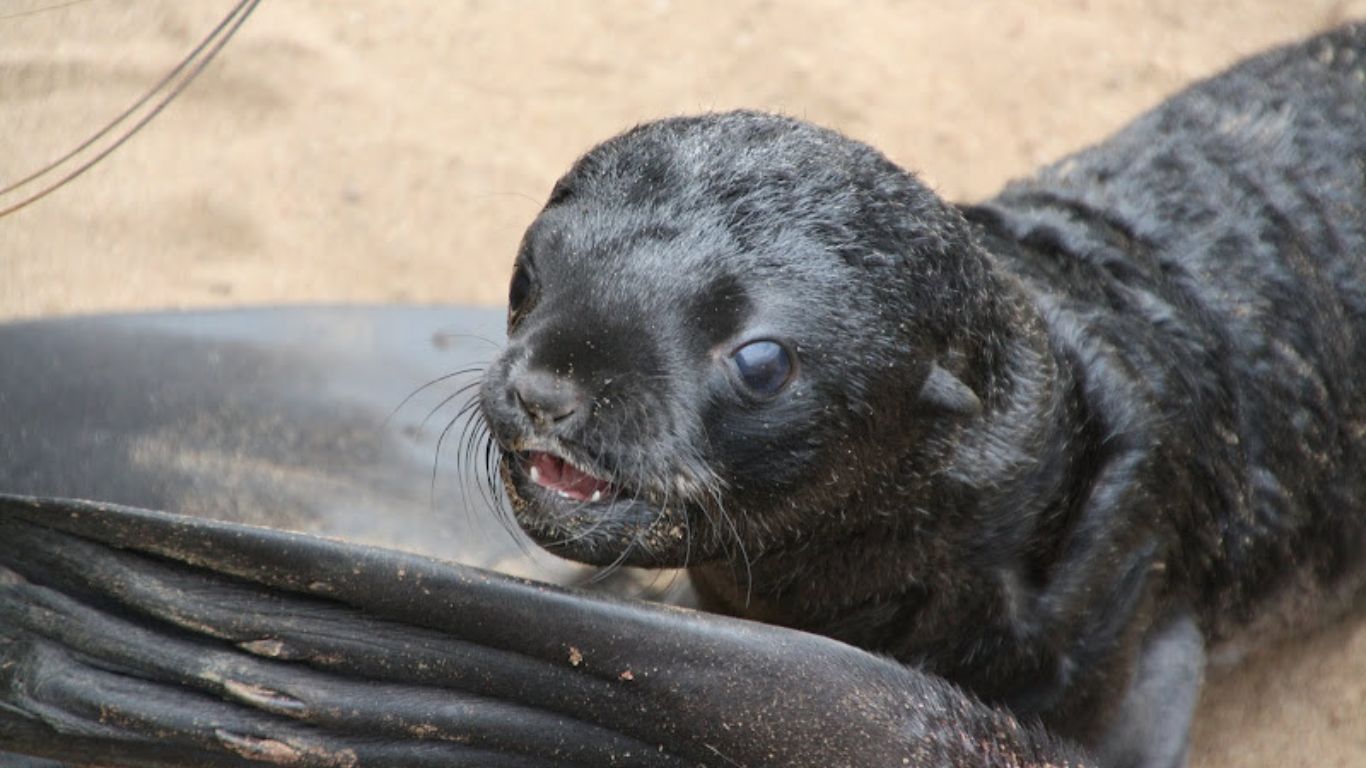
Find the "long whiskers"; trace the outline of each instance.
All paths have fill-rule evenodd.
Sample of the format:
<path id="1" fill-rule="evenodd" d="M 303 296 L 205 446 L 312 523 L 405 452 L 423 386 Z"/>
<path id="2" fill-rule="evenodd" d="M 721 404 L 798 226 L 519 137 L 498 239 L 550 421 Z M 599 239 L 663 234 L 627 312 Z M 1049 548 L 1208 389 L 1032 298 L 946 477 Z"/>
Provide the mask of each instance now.
<path id="1" fill-rule="evenodd" d="M 437 507 L 437 483 L 439 474 L 440 460 L 445 440 L 453 428 L 459 423 L 460 419 L 457 417 L 450 420 L 440 432 L 436 444 L 431 473 L 429 494 L 430 498 L 429 503 L 434 512 Z"/>
<path id="2" fill-rule="evenodd" d="M 752 563 L 739 530 L 732 516 L 726 511 L 720 487 L 716 482 L 708 482 L 706 489 L 715 507 L 716 517 L 724 523 L 724 528 L 717 527 L 718 536 L 721 530 L 728 531 L 736 547 L 745 571 L 745 594 L 744 607 L 748 608 L 752 602 L 753 579 Z M 734 570 L 734 557 L 725 558 L 732 563 L 732 570 Z"/>
<path id="3" fill-rule="evenodd" d="M 479 374 L 486 369 L 488 363 L 480 363 L 441 375 L 419 386 L 402 399 L 388 414 L 381 424 L 381 428 L 387 428 L 400 411 L 419 395 L 434 386 L 441 383 L 463 375 Z M 424 418 L 423 424 L 427 423 Z"/>
<path id="4" fill-rule="evenodd" d="M 633 533 L 631 540 L 614 561 L 594 574 L 589 580 L 588 584 L 597 584 L 605 581 L 619 571 L 630 556 L 641 543 L 642 532 L 638 530 Z M 646 484 L 640 481 L 640 478 L 632 478 L 631 486 L 631 501 L 637 503 L 641 502 L 641 495 Z M 619 489 L 614 496 L 614 502 L 620 495 Z M 660 515 L 666 507 L 660 506 Z"/>
<path id="5" fill-rule="evenodd" d="M 429 411 L 419 423 L 418 430 L 422 431 L 435 415 L 458 398 L 478 389 L 482 382 L 477 379 L 474 381 L 465 383 L 459 387 L 450 395 L 443 399 Z M 472 411 L 478 408 L 479 402 L 477 394 L 468 398 L 465 403 L 461 405 L 452 421 L 457 421 L 468 417 Z"/>
<path id="6" fill-rule="evenodd" d="M 438 330 L 433 334 L 432 341 L 438 348 L 443 348 L 448 345 L 451 340 L 458 339 L 468 339 L 478 341 L 493 347 L 495 351 L 501 351 L 503 344 L 495 340 L 479 334 L 475 334 L 444 330 Z"/>
<path id="7" fill-rule="evenodd" d="M 437 415 L 461 398 L 467 398 L 458 407 L 453 417 L 446 421 L 436 438 L 429 483 L 429 505 L 434 512 L 438 505 L 438 488 L 442 458 L 451 435 L 457 433 L 457 474 L 461 504 L 467 515 L 474 506 L 466 478 L 467 473 L 478 474 L 480 464 L 475 460 L 476 450 L 481 440 L 491 445 L 492 439 L 480 415 L 478 392 L 487 363 L 482 361 L 438 376 L 420 385 L 402 399 L 388 415 L 382 424 L 387 428 L 399 414 L 418 397 L 438 385 L 467 377 L 472 379 L 460 383 L 426 412 L 416 426 L 416 433 L 420 435 Z M 481 500 L 502 519 L 507 519 L 500 511 L 495 483 L 479 484 Z M 484 466 L 486 476 L 495 469 L 489 459 L 489 450 L 486 446 Z"/>
<path id="8" fill-rule="evenodd" d="M 519 525 L 513 515 L 512 502 L 508 491 L 501 478 L 502 452 L 482 421 L 478 419 L 478 428 L 482 437 L 471 442 L 471 456 L 481 440 L 483 445 L 479 466 L 479 494 L 484 503 L 524 556 L 531 557 L 535 549 L 533 543 Z"/>
<path id="9" fill-rule="evenodd" d="M 588 584 L 599 584 L 614 575 L 621 569 L 640 543 L 638 532 L 617 557 L 608 565 L 597 572 L 588 580 Z"/>
<path id="10" fill-rule="evenodd" d="M 479 399 L 476 395 L 470 395 L 447 425 L 447 430 L 457 424 L 461 425 L 456 444 L 457 448 L 457 476 L 459 480 L 461 502 L 467 510 L 472 508 L 472 501 L 466 480 L 468 475 L 477 472 L 480 466 L 476 451 L 481 439 L 492 439 L 487 433 L 487 428 L 479 414 Z M 489 495 L 483 483 L 476 483 L 481 501 L 497 516 L 498 508 L 494 497 Z M 456 397 L 469 392 L 473 385 L 467 385 L 442 403 L 442 407 Z M 481 383 L 476 381 L 474 385 Z"/>

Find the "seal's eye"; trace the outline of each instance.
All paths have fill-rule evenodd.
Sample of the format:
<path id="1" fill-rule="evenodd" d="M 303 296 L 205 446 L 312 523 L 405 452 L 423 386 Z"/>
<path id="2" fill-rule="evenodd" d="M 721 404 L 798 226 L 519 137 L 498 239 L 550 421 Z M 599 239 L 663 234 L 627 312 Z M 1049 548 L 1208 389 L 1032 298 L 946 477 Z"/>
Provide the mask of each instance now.
<path id="1" fill-rule="evenodd" d="M 741 380 L 748 388 L 761 395 L 771 395 L 776 393 L 790 380 L 793 368 L 791 359 L 786 349 L 776 342 L 769 340 L 762 340 L 749 343 L 736 350 L 732 356 Z"/>
<path id="2" fill-rule="evenodd" d="M 524 310 L 532 292 L 532 281 L 529 273 L 524 266 L 518 265 L 512 278 L 509 290 L 509 307 L 510 317 L 515 319 Z"/>

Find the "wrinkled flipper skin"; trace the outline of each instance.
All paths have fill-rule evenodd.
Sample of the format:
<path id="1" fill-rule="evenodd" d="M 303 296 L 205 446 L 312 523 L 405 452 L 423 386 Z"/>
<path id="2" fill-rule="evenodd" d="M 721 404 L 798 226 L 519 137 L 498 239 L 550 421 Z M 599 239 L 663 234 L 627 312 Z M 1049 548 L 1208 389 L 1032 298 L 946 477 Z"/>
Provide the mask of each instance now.
<path id="1" fill-rule="evenodd" d="M 679 609 L 593 596 L 408 554 L 271 530 L 94 503 L 0 496 L 0 749 L 109 766 L 418 766 L 951 765 L 1014 766 L 1081 764 L 1069 748 L 966 696 L 945 682 L 819 636 Z"/>

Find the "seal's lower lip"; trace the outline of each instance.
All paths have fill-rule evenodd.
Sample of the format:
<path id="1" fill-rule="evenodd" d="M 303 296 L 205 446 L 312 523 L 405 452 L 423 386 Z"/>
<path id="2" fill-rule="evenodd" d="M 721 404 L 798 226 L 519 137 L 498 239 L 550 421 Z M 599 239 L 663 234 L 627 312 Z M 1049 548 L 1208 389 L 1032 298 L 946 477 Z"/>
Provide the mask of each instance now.
<path id="1" fill-rule="evenodd" d="M 528 476 L 532 482 L 555 493 L 563 498 L 581 501 L 596 502 L 614 494 L 614 489 L 609 481 L 595 476 L 575 466 L 563 458 L 551 453 L 539 451 L 532 451 L 525 454 L 524 458 Z"/>

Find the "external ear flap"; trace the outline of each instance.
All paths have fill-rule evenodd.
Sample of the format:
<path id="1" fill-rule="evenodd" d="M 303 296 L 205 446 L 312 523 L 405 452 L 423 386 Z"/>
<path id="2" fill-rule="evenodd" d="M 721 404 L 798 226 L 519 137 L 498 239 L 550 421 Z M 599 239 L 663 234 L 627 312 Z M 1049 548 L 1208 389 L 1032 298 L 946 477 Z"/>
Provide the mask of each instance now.
<path id="1" fill-rule="evenodd" d="M 982 407 L 980 399 L 969 387 L 953 374 L 936 363 L 931 363 L 930 370 L 919 394 L 920 401 L 930 407 L 964 417 L 972 417 L 981 413 Z"/>

